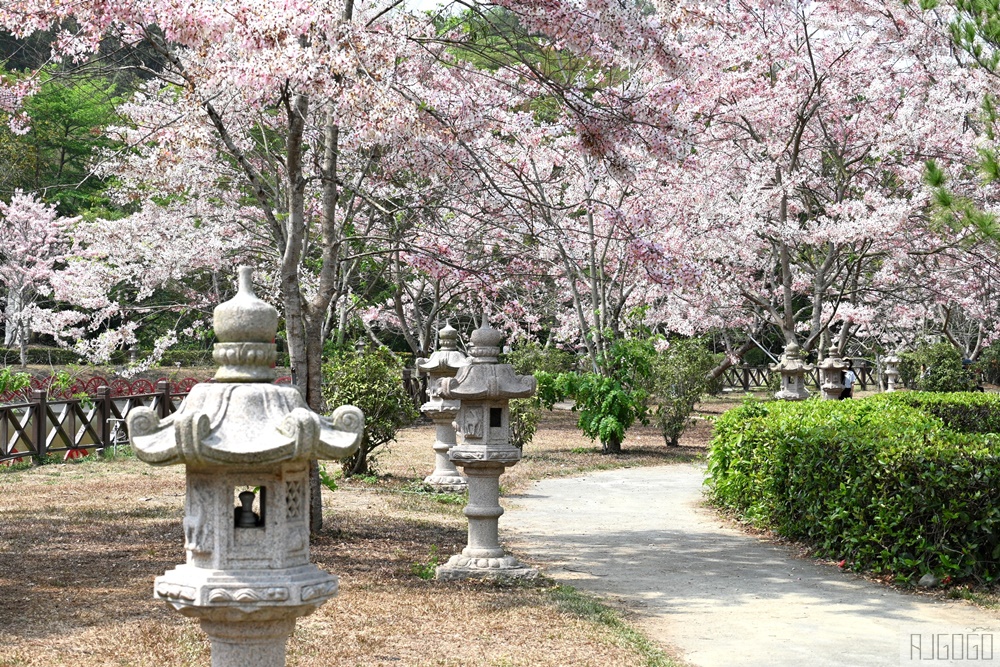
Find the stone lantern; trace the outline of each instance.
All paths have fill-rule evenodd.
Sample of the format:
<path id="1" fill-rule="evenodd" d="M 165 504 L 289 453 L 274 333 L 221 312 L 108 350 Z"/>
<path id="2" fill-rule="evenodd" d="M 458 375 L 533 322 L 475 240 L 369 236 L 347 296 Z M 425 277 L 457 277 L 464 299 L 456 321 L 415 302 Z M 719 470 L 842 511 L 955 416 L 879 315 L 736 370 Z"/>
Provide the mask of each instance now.
<path id="1" fill-rule="evenodd" d="M 456 432 L 453 422 L 461 405 L 459 401 L 446 399 L 440 395 L 440 384 L 443 380 L 455 377 L 458 371 L 470 363 L 468 357 L 457 349 L 458 331 L 448 324 L 439 333 L 439 349 L 426 359 L 418 359 L 416 363 L 417 370 L 428 374 L 428 388 L 429 400 L 421 406 L 421 411 L 435 423 L 436 437 L 433 447 L 435 454 L 435 470 L 423 481 L 439 491 L 464 491 L 467 487 L 467 482 L 448 456 L 449 450 L 456 445 Z"/>
<path id="2" fill-rule="evenodd" d="M 813 370 L 813 366 L 802 360 L 799 346 L 794 343 L 790 343 L 785 346 L 785 351 L 778 363 L 770 366 L 771 370 L 781 374 L 781 390 L 776 393 L 775 397 L 780 400 L 801 400 L 809 398 L 810 394 L 805 387 L 805 374 Z"/>
<path id="3" fill-rule="evenodd" d="M 447 563 L 436 568 L 437 579 L 490 578 L 514 579 L 535 577 L 538 572 L 523 565 L 515 558 L 506 554 L 498 539 L 498 520 L 505 510 L 499 505 L 499 478 L 506 468 L 520 461 L 521 451 L 510 443 L 509 399 L 531 397 L 536 391 L 536 379 L 531 376 L 517 376 L 511 365 L 498 363 L 502 334 L 484 321 L 484 325 L 472 334 L 472 362 L 459 371 L 457 377 L 441 381 L 440 394 L 444 399 L 462 401 L 454 423 L 461 440 L 450 452 L 451 461 L 463 468 L 468 478 L 469 500 L 464 512 L 469 522 L 468 543 L 461 553 L 451 557 Z"/>
<path id="4" fill-rule="evenodd" d="M 825 359 L 817 365 L 820 376 L 820 388 L 824 400 L 839 400 L 844 389 L 843 374 L 848 367 L 848 362 L 843 359 L 836 345 L 831 345 Z"/>
<path id="5" fill-rule="evenodd" d="M 895 352 L 884 359 L 885 367 L 885 373 L 887 381 L 887 392 L 893 392 L 897 391 L 897 385 L 900 375 L 899 366 L 901 359 Z"/>
<path id="6" fill-rule="evenodd" d="M 359 408 L 340 406 L 329 420 L 311 411 L 295 386 L 273 384 L 277 311 L 253 295 L 250 268 L 241 267 L 238 295 L 215 309 L 214 326 L 218 341 L 212 354 L 219 367 L 213 383 L 196 384 L 176 413 L 162 420 L 151 409 L 135 408 L 126 419 L 135 456 L 152 465 L 185 464 L 187 481 L 184 526 L 186 562 L 156 578 L 153 595 L 187 616 L 198 618 L 212 643 L 212 667 L 285 666 L 285 645 L 298 617 L 309 614 L 337 593 L 338 579 L 309 561 L 309 460 L 338 459 L 351 455 L 359 445 L 365 420 Z"/>

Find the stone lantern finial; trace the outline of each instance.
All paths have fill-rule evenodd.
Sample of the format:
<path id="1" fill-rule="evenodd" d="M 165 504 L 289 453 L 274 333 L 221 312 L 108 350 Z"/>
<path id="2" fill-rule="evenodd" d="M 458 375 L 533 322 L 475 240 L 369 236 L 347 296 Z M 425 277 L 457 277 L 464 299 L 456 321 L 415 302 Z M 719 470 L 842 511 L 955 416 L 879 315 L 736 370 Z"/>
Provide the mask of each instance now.
<path id="1" fill-rule="evenodd" d="M 220 365 L 214 379 L 219 382 L 271 382 L 276 377 L 273 365 L 276 359 L 276 348 L 274 344 L 278 323 L 278 314 L 275 308 L 256 297 L 253 288 L 251 267 L 241 266 L 239 270 L 239 288 L 237 294 L 230 300 L 219 305 L 214 311 L 213 324 L 218 342 L 214 346 L 213 359 Z"/>
<path id="2" fill-rule="evenodd" d="M 471 352 L 472 364 L 494 364 L 498 363 L 503 334 L 490 325 L 488 319 L 484 316 L 482 325 L 472 333 L 471 338 L 472 347 Z"/>
<path id="3" fill-rule="evenodd" d="M 184 464 L 187 472 L 184 529 L 186 562 L 156 578 L 153 595 L 185 615 L 199 619 L 212 644 L 212 667 L 284 667 L 285 643 L 299 617 L 310 613 L 337 593 L 338 578 L 318 568 L 309 558 L 309 463 L 311 459 L 341 459 L 357 451 L 364 428 L 364 416 L 356 406 L 340 406 L 327 419 L 310 410 L 296 387 L 266 382 L 273 377 L 277 311 L 253 295 L 250 268 L 242 267 L 238 295 L 216 309 L 214 319 L 218 340 L 213 356 L 220 365 L 215 382 L 196 384 L 174 413 L 162 419 L 157 412 L 140 406 L 127 414 L 127 427 L 136 458 L 153 465 Z"/>
<path id="4" fill-rule="evenodd" d="M 448 323 L 446 323 L 445 327 L 438 331 L 439 339 L 439 351 L 453 351 L 458 349 L 457 345 L 458 331 Z"/>

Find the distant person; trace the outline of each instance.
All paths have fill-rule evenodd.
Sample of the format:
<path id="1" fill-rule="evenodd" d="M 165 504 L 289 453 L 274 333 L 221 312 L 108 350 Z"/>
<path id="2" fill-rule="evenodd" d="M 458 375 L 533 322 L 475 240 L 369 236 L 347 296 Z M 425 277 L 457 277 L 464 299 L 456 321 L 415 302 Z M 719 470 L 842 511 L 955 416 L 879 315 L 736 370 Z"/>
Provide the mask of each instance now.
<path id="1" fill-rule="evenodd" d="M 857 378 L 855 373 L 852 368 L 852 362 L 848 361 L 847 369 L 844 374 L 843 381 L 844 388 L 840 395 L 839 400 L 849 399 L 853 398 L 853 386 Z"/>

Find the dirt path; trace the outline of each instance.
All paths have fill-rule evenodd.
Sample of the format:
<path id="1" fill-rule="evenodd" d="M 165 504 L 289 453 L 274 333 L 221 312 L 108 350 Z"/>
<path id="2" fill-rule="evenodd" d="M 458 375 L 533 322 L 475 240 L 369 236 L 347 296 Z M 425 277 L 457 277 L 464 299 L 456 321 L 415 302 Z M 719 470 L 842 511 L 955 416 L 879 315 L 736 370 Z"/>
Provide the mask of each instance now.
<path id="1" fill-rule="evenodd" d="M 725 525 L 702 503 L 702 466 L 679 465 L 600 472 L 585 477 L 544 480 L 522 495 L 508 498 L 501 528 L 505 542 L 545 566 L 546 574 L 584 590 L 619 600 L 637 613 L 640 627 L 687 663 L 701 667 L 748 666 L 873 667 L 907 665 L 1000 665 L 1000 613 L 978 609 L 962 601 L 937 601 L 930 597 L 905 594 L 872 583 L 828 565 L 794 557 L 790 549 L 762 542 Z M 956 632 L 970 651 L 957 660 L 955 651 L 944 653 Z M 946 635 L 933 647 L 931 634 Z"/>

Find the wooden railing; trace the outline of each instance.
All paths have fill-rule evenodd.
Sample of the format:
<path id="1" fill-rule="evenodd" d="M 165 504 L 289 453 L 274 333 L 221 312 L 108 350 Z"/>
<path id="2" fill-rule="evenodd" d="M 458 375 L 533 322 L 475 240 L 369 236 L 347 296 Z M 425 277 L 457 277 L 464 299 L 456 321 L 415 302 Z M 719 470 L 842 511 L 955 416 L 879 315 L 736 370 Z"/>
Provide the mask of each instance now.
<path id="1" fill-rule="evenodd" d="M 124 418 L 132 408 L 142 405 L 153 409 L 162 419 L 174 412 L 190 389 L 179 392 L 167 381 L 160 381 L 148 392 L 116 397 L 111 387 L 101 386 L 89 398 L 62 398 L 51 400 L 46 389 L 33 389 L 28 401 L 0 406 L 0 462 L 16 462 L 32 459 L 43 461 L 49 456 L 62 455 L 64 459 L 80 457 L 96 451 L 101 452 L 124 440 L 125 430 Z"/>
<path id="2" fill-rule="evenodd" d="M 139 380 L 130 382 L 122 379 L 106 380 L 100 377 L 76 383 L 68 390 L 50 392 L 45 378 L 34 382 L 35 388 L 0 398 L 14 401 L 0 406 L 0 464 L 30 460 L 42 461 L 54 455 L 62 455 L 64 459 L 80 457 L 114 447 L 128 440 L 124 418 L 133 407 L 144 406 L 153 409 L 163 418 L 176 411 L 179 404 L 199 379 L 187 378 L 178 382 Z M 417 409 L 427 401 L 427 377 L 405 369 L 402 381 Z M 276 379 L 277 384 L 291 383 L 290 376 Z"/>
<path id="3" fill-rule="evenodd" d="M 0 404 L 30 402 L 33 390 L 47 390 L 49 398 L 57 400 L 69 399 L 83 395 L 94 397 L 101 387 L 109 387 L 114 398 L 154 393 L 159 382 L 169 382 L 174 393 L 187 393 L 194 384 L 204 381 L 193 377 L 170 381 L 166 378 L 151 380 L 142 378 L 131 380 L 120 378 L 109 379 L 99 376 L 75 379 L 72 383 L 66 384 L 57 383 L 57 378 L 52 376 L 35 376 L 30 378 L 30 384 L 25 388 L 0 394 Z"/>
<path id="4" fill-rule="evenodd" d="M 768 366 L 732 366 L 724 371 L 721 377 L 723 388 L 747 391 L 766 388 L 768 380 L 772 372 Z M 853 369 L 857 376 L 857 380 L 862 390 L 867 390 L 869 385 L 877 386 L 877 375 L 874 368 L 866 366 Z M 818 389 L 819 385 L 819 371 L 815 368 L 806 375 L 806 384 Z"/>

